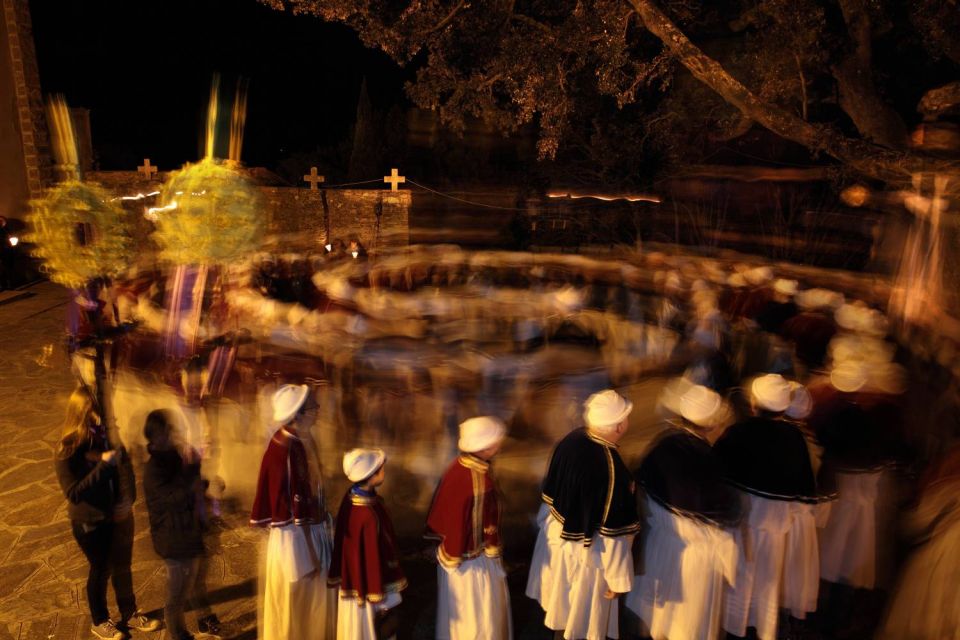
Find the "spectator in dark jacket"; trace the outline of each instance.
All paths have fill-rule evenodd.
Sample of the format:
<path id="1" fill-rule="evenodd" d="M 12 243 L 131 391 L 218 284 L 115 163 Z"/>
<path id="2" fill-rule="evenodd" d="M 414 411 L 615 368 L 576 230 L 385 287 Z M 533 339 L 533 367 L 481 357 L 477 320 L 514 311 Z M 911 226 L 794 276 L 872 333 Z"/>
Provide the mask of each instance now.
<path id="1" fill-rule="evenodd" d="M 131 566 L 134 529 L 132 506 L 135 499 L 135 481 L 130 461 L 123 448 L 112 448 L 94 399 L 85 387 L 77 387 L 68 401 L 63 431 L 55 456 L 55 466 L 58 480 L 68 501 L 68 514 L 71 521 L 73 534 L 90 565 L 86 588 L 94 635 L 104 640 L 119 640 L 123 635 L 109 615 L 106 598 L 107 582 L 111 579 L 121 615 L 121 626 L 146 631 L 153 631 L 159 627 L 159 621 L 147 617 L 137 608 L 132 582 Z"/>
<path id="2" fill-rule="evenodd" d="M 168 634 L 172 640 L 186 640 L 194 637 L 185 629 L 184 608 L 188 600 L 198 612 L 198 628 L 207 635 L 219 635 L 219 622 L 213 613 L 207 600 L 204 577 L 205 553 L 203 537 L 205 521 L 204 493 L 200 472 L 200 456 L 192 447 L 179 445 L 175 440 L 173 427 L 169 414 L 162 410 L 155 410 L 148 415 L 144 430 L 150 456 L 145 466 L 143 483 L 149 516 L 152 541 L 156 552 L 165 562 L 167 570 L 167 594 L 164 613 Z"/>

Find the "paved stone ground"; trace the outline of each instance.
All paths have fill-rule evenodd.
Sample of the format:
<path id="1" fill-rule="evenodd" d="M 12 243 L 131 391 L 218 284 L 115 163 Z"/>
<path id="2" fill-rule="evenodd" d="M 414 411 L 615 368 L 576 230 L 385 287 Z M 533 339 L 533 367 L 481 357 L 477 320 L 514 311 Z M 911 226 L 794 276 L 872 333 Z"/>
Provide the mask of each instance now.
<path id="1" fill-rule="evenodd" d="M 87 566 L 70 533 L 65 503 L 51 464 L 65 404 L 73 385 L 63 341 L 65 290 L 48 282 L 30 287 L 30 295 L 0 306 L 0 496 L 0 640 L 89 638 L 89 617 L 84 591 Z M 221 536 L 220 548 L 211 559 L 210 591 L 216 612 L 231 625 L 232 637 L 256 637 L 256 554 L 257 532 L 242 526 L 228 526 Z M 161 607 L 164 578 L 163 565 L 152 552 L 143 500 L 135 504 L 136 530 L 133 572 L 139 606 L 148 611 Z M 150 635 L 159 640 L 165 635 L 162 630 Z M 228 523 L 238 517 L 228 514 Z"/>

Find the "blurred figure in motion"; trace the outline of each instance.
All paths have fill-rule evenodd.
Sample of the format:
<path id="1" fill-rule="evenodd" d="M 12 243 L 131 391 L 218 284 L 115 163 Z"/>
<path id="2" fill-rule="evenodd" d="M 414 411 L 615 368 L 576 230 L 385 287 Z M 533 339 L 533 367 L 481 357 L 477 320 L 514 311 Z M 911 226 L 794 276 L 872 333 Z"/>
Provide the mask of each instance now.
<path id="1" fill-rule="evenodd" d="M 305 385 L 280 385 L 272 398 L 273 422 L 280 425 L 272 437 L 262 460 L 251 518 L 252 525 L 270 527 L 266 555 L 265 588 L 261 637 L 265 640 L 317 639 L 333 638 L 336 616 L 336 592 L 327 588 L 327 572 L 330 566 L 329 517 L 311 478 L 305 450 L 298 431 L 310 423 L 307 416 L 309 388 Z"/>
<path id="2" fill-rule="evenodd" d="M 205 515 L 199 453 L 190 446 L 182 446 L 177 441 L 170 415 L 165 410 L 155 410 L 147 416 L 144 432 L 150 457 L 144 468 L 143 486 L 150 520 L 151 536 L 156 553 L 164 560 L 167 570 L 167 592 L 164 615 L 168 635 L 174 640 L 190 640 L 194 637 L 187 631 L 184 618 L 184 608 L 188 601 L 197 612 L 200 631 L 208 636 L 219 636 L 219 621 L 213 613 L 207 599 L 205 583 L 199 581 L 204 555 L 203 530 Z"/>
<path id="3" fill-rule="evenodd" d="M 505 640 L 513 637 L 506 575 L 501 562 L 500 515 L 500 501 L 494 481 L 489 471 L 490 462 L 499 450 L 506 432 L 505 424 L 496 417 L 480 416 L 461 423 L 458 447 L 461 453 L 445 472 L 432 502 L 427 520 L 427 537 L 440 541 L 436 551 L 438 563 L 438 599 L 436 633 L 437 640 L 454 640 L 460 638 L 474 638 L 478 640 Z"/>
<path id="4" fill-rule="evenodd" d="M 659 436 L 643 459 L 636 477 L 645 494 L 642 502 L 647 520 L 640 567 L 625 603 L 641 620 L 643 636 L 659 640 L 713 640 L 720 637 L 724 584 L 734 585 L 738 563 L 738 551 L 732 530 L 741 517 L 741 502 L 736 490 L 724 482 L 721 462 L 714 454 L 707 436 L 719 426 L 726 409 L 721 396 L 711 389 L 697 385 L 686 385 L 687 390 L 679 400 L 680 419 Z"/>
<path id="5" fill-rule="evenodd" d="M 403 601 L 400 592 L 408 585 L 399 564 L 399 552 L 392 523 L 383 501 L 375 490 L 384 482 L 386 456 L 381 449 L 354 449 L 344 454 L 343 465 L 344 473 L 353 484 L 344 496 L 337 517 L 333 559 L 329 576 L 330 584 L 340 587 L 340 599 L 337 623 L 337 640 L 387 640 L 396 636 L 399 625 L 397 606 Z"/>
<path id="6" fill-rule="evenodd" d="M 748 627 L 755 627 L 759 640 L 774 640 L 777 636 L 779 609 L 786 609 L 795 619 L 804 619 L 807 613 L 816 611 L 819 580 L 817 534 L 814 507 L 819 500 L 805 437 L 797 427 L 784 419 L 784 414 L 792 405 L 795 388 L 778 373 L 756 377 L 749 385 L 751 405 L 754 415 L 730 427 L 716 443 L 714 449 L 724 466 L 727 479 L 740 493 L 745 509 L 745 523 L 736 535 L 740 556 L 735 583 L 728 591 L 723 626 L 729 633 L 745 638 Z"/>
<path id="7" fill-rule="evenodd" d="M 633 480 L 617 449 L 617 442 L 626 434 L 633 405 L 613 390 L 606 390 L 590 396 L 585 403 L 585 427 L 572 431 L 554 449 L 542 490 L 543 503 L 537 517 L 540 529 L 531 563 L 526 594 L 539 602 L 545 613 L 545 625 L 567 640 L 580 639 L 599 640 L 620 635 L 616 597 L 630 591 L 633 579 L 632 543 L 639 526 Z"/>
<path id="8" fill-rule="evenodd" d="M 960 446 L 955 445 L 922 488 L 918 502 L 913 509 L 905 513 L 901 525 L 902 532 L 914 548 L 912 555 L 907 559 L 883 623 L 876 637 L 883 640 L 931 640 L 957 637 L 960 621 L 960 501 Z"/>
<path id="9" fill-rule="evenodd" d="M 89 570 L 86 587 L 92 622 L 92 632 L 95 637 L 108 640 L 120 640 L 126 628 L 152 632 L 159 627 L 159 621 L 147 617 L 137 607 L 132 581 L 131 565 L 134 530 L 132 506 L 136 496 L 134 475 L 130 459 L 123 448 L 113 448 L 107 437 L 107 430 L 93 397 L 85 387 L 78 387 L 69 398 L 61 437 L 55 455 L 55 466 L 59 483 L 68 501 L 68 514 L 72 524 L 73 535 L 89 563 Z M 121 616 L 119 625 L 110 618 L 107 603 L 107 582 L 111 579 Z"/>

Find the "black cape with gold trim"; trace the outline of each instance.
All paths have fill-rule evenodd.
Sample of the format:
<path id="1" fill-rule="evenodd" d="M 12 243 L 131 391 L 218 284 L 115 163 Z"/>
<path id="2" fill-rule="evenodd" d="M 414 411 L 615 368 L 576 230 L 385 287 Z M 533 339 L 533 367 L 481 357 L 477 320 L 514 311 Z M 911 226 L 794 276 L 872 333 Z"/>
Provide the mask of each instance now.
<path id="1" fill-rule="evenodd" d="M 673 427 L 660 434 L 645 456 L 637 472 L 637 479 L 647 495 L 662 506 L 681 515 L 722 526 L 732 526 L 742 518 L 741 501 L 735 489 L 724 481 L 725 474 L 722 462 L 714 453 L 707 441 L 680 428 Z"/>
<path id="2" fill-rule="evenodd" d="M 553 453 L 544 483 L 542 498 L 550 508 L 553 515 L 563 526 L 562 539 L 581 541 L 588 547 L 595 533 L 612 537 L 636 533 L 640 529 L 633 481 L 615 446 L 583 428 L 578 428 L 558 443 Z"/>

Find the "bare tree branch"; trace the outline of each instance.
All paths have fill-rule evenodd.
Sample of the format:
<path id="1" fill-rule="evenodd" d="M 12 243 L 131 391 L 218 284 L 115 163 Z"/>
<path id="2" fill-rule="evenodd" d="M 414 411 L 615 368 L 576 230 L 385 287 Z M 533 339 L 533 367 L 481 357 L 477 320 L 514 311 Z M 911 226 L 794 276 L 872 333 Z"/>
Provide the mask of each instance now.
<path id="1" fill-rule="evenodd" d="M 892 150 L 866 141 L 848 138 L 828 127 L 809 123 L 774 105 L 763 102 L 739 81 L 732 76 L 716 61 L 702 52 L 651 0 L 628 0 L 640 17 L 647 29 L 659 39 L 694 76 L 747 116 L 779 136 L 789 139 L 815 151 L 823 151 L 859 172 L 888 182 L 901 183 L 909 180 L 910 174 L 919 171 L 936 171 L 941 164 L 944 171 L 952 169 L 952 165 L 911 153 Z"/>

